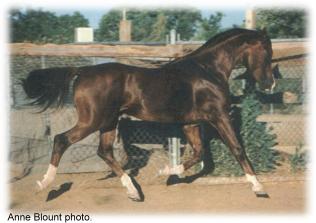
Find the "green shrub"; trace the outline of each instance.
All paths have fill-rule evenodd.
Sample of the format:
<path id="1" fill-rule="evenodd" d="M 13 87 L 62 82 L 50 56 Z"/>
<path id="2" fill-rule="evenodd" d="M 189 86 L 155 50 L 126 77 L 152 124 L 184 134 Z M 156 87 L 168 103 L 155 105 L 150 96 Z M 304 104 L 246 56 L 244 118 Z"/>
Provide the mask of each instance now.
<path id="1" fill-rule="evenodd" d="M 275 169 L 279 156 L 275 151 L 271 149 L 276 143 L 276 136 L 271 133 L 271 129 L 267 129 L 266 123 L 259 122 L 255 121 L 257 117 L 262 114 L 262 107 L 260 102 L 256 98 L 253 93 L 243 99 L 241 106 L 240 118 L 237 123 L 240 125 L 240 132 L 242 140 L 242 144 L 256 172 L 267 172 Z M 212 175 L 242 175 L 243 171 L 230 151 L 220 140 L 211 140 L 211 151 L 214 159 L 215 169 Z"/>
<path id="2" fill-rule="evenodd" d="M 295 153 L 294 154 L 289 156 L 289 161 L 291 168 L 292 172 L 296 172 L 301 170 L 305 170 L 307 165 L 308 159 L 307 151 L 302 151 L 302 145 L 300 145 L 295 149 Z"/>

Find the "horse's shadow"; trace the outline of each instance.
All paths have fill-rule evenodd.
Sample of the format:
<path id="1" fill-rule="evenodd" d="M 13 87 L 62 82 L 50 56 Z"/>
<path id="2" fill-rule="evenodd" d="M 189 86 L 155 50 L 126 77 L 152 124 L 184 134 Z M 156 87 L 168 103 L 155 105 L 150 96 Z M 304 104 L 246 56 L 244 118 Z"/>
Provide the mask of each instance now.
<path id="1" fill-rule="evenodd" d="M 168 138 L 175 137 L 180 138 L 181 144 L 188 144 L 182 130 L 183 124 L 163 124 L 154 122 L 136 121 L 132 121 L 128 119 L 121 119 L 119 126 L 119 132 L 124 145 L 124 149 L 128 157 L 128 162 L 123 168 L 124 170 L 128 170 L 130 176 L 135 177 L 139 174 L 139 169 L 146 167 L 150 158 L 153 153 L 153 149 L 149 147 L 147 148 L 141 147 L 138 145 L 144 145 L 161 144 L 166 153 L 168 151 L 167 146 Z M 203 168 L 199 171 L 190 176 L 186 176 L 181 178 L 173 175 L 168 178 L 166 183 L 169 185 L 181 183 L 191 183 L 203 176 L 211 174 L 215 168 L 213 156 L 211 149 L 210 143 L 212 139 L 221 139 L 215 129 L 206 123 L 201 123 L 200 125 L 203 143 L 203 148 L 204 148 L 202 157 L 203 163 Z M 239 133 L 241 124 L 241 110 L 237 107 L 233 107 L 231 112 L 234 127 L 235 127 L 236 134 L 242 144 L 242 139 Z M 101 179 L 107 179 L 116 176 L 114 172 Z"/>
<path id="2" fill-rule="evenodd" d="M 211 141 L 215 139 L 218 140 L 222 140 L 215 128 L 205 123 L 200 123 L 200 127 L 202 135 L 203 145 L 203 153 L 202 158 L 203 164 L 203 168 L 197 172 L 192 175 L 187 176 L 183 177 L 179 177 L 178 175 L 171 175 L 167 180 L 167 185 L 171 185 L 183 183 L 189 184 L 201 177 L 212 174 L 215 169 L 215 165 L 211 145 Z M 232 123 L 237 137 L 241 145 L 243 146 L 243 140 L 240 134 L 240 128 L 242 125 L 241 112 L 241 108 L 233 105 L 231 112 Z"/>
<path id="3" fill-rule="evenodd" d="M 57 198 L 66 192 L 70 190 L 73 183 L 71 182 L 67 182 L 63 184 L 59 186 L 59 187 L 56 191 L 56 189 L 51 190 L 48 194 L 47 199 L 46 197 L 46 202 L 53 200 Z"/>
<path id="4" fill-rule="evenodd" d="M 168 138 L 176 137 L 181 139 L 181 143 L 185 143 L 185 139 L 182 130 L 182 125 L 178 124 L 163 124 L 156 122 L 134 121 L 127 119 L 121 119 L 119 126 L 119 130 L 121 138 L 123 142 L 125 151 L 128 157 L 129 157 L 128 162 L 124 167 L 125 171 L 127 168 L 130 172 L 130 175 L 134 177 L 138 175 L 140 169 L 147 166 L 148 162 L 153 152 L 152 144 L 162 145 L 163 150 L 167 151 L 168 143 Z"/>

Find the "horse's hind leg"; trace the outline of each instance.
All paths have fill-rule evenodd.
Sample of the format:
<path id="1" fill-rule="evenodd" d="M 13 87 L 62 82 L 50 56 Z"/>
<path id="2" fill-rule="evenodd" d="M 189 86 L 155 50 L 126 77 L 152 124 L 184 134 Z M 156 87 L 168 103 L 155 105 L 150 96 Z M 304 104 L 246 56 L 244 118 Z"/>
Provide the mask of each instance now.
<path id="1" fill-rule="evenodd" d="M 188 142 L 191 146 L 193 150 L 193 157 L 185 162 L 184 161 L 183 167 L 184 165 L 184 170 L 186 170 L 190 168 L 194 165 L 201 161 L 202 154 L 203 148 L 203 144 L 201 136 L 200 127 L 199 125 L 186 125 L 183 127 L 183 131 Z"/>
<path id="2" fill-rule="evenodd" d="M 235 157 L 242 168 L 246 176 L 247 181 L 251 182 L 253 186 L 252 189 L 256 194 L 259 197 L 268 197 L 268 195 L 264 190 L 262 185 L 257 179 L 256 175 L 250 162 L 247 156 L 245 151 L 241 146 L 236 136 L 230 120 L 228 115 L 223 115 L 216 120 L 216 121 L 211 123 L 217 130 L 219 133 L 223 141 L 229 148 L 232 153 Z"/>
<path id="3" fill-rule="evenodd" d="M 78 117 L 78 122 L 74 127 L 67 131 L 63 133 L 59 134 L 54 137 L 54 142 L 53 149 L 49 166 L 47 172 L 44 176 L 44 180 L 36 182 L 41 190 L 45 188 L 54 180 L 57 170 L 60 161 L 63 154 L 69 146 L 81 140 L 90 134 L 98 130 L 100 127 L 102 120 L 102 115 L 100 111 L 97 107 L 95 102 L 92 97 L 87 94 L 77 94 L 78 97 L 75 97 L 75 101 Z"/>
<path id="4" fill-rule="evenodd" d="M 40 190 L 41 190 L 45 188 L 53 181 L 57 172 L 57 168 L 63 154 L 69 146 L 79 141 L 87 136 L 96 130 L 93 126 L 89 125 L 81 124 L 77 124 L 76 126 L 69 130 L 63 133 L 59 134 L 54 137 L 54 144 L 50 162 L 47 172 L 44 176 L 44 179 L 41 181 L 37 181 Z"/>
<path id="5" fill-rule="evenodd" d="M 143 199 L 140 195 L 138 190 L 136 188 L 132 180 L 124 171 L 113 155 L 113 144 L 115 140 L 116 132 L 115 128 L 109 131 L 101 131 L 100 134 L 100 143 L 98 151 L 98 155 L 109 165 L 117 176 L 120 177 L 122 183 L 127 189 L 127 191 L 129 198 L 135 201 L 142 201 Z"/>

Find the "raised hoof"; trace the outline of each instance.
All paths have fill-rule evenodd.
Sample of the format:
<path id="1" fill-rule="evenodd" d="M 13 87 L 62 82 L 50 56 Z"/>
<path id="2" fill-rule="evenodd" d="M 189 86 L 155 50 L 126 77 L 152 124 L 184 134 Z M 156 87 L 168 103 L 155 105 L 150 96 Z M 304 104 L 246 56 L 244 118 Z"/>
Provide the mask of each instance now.
<path id="1" fill-rule="evenodd" d="M 270 196 L 268 195 L 269 194 L 263 191 L 257 191 L 259 192 L 255 192 L 256 197 L 261 198 L 270 198 Z"/>

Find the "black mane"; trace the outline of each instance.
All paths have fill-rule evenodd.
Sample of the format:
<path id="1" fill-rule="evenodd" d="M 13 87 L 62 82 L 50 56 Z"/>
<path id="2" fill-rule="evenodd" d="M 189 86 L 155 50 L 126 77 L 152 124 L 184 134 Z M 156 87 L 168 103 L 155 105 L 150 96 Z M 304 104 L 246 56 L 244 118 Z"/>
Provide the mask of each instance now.
<path id="1" fill-rule="evenodd" d="M 224 41 L 227 39 L 231 38 L 233 36 L 243 34 L 249 34 L 258 33 L 258 31 L 254 30 L 245 29 L 239 28 L 232 28 L 234 29 L 230 29 L 221 33 L 217 34 L 209 39 L 209 40 L 202 45 L 201 48 L 214 46 L 215 45 Z"/>
<path id="2" fill-rule="evenodd" d="M 212 37 L 201 46 L 199 48 L 188 54 L 183 56 L 184 57 L 177 58 L 166 65 L 171 64 L 181 61 L 181 60 L 186 59 L 190 57 L 198 54 L 202 51 L 208 48 L 211 48 L 219 44 L 221 44 L 232 37 L 239 35 L 246 34 L 255 34 L 260 35 L 260 31 L 254 30 L 245 29 L 239 28 L 233 28 L 215 35 Z"/>

